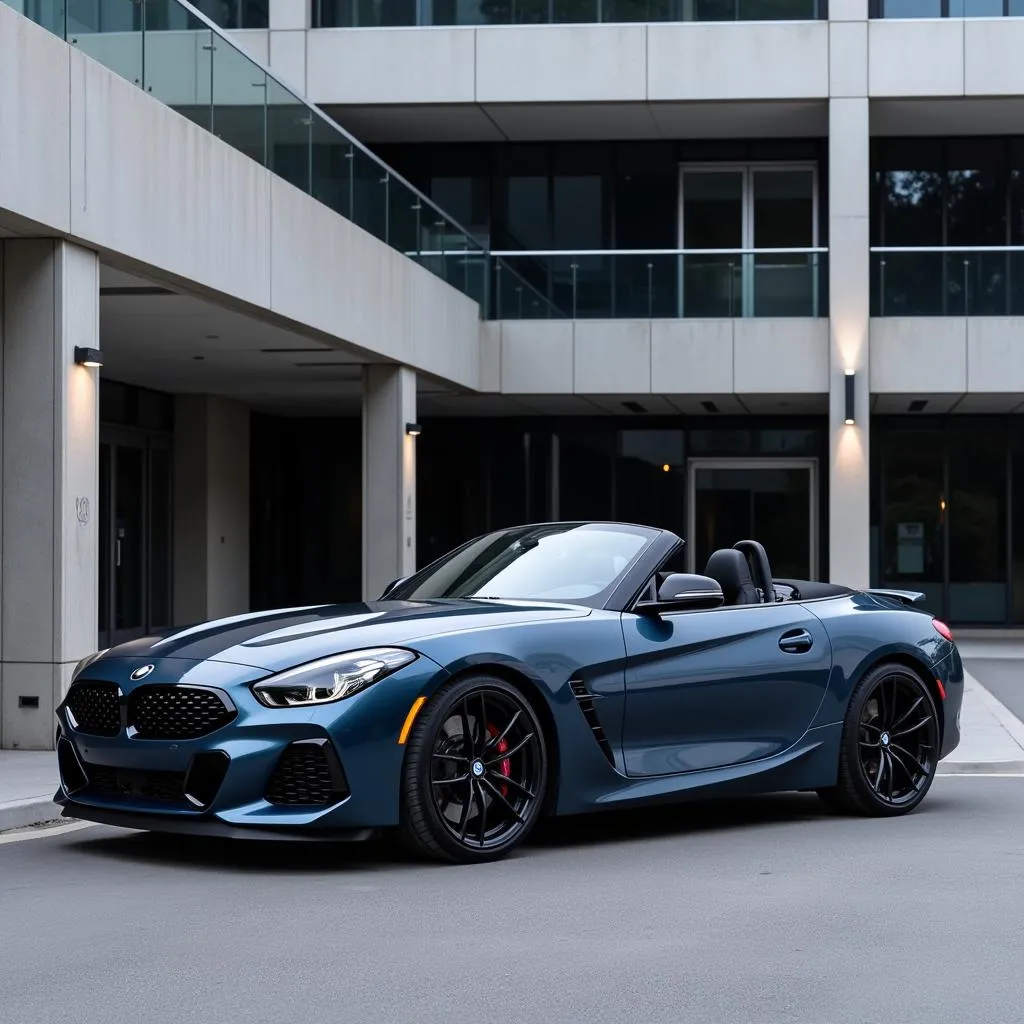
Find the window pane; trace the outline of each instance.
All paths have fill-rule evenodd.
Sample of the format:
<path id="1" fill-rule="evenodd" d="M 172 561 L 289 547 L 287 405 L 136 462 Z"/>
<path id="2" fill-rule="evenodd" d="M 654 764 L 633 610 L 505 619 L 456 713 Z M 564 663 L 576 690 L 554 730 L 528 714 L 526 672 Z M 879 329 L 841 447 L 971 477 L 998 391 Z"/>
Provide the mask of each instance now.
<path id="1" fill-rule="evenodd" d="M 686 480 L 686 468 L 684 456 L 684 433 L 680 430 L 626 430 L 619 433 L 619 448 L 615 476 L 615 516 L 620 521 L 635 522 L 667 529 L 681 536 L 685 535 L 684 507 Z"/>
<path id="2" fill-rule="evenodd" d="M 944 460 L 940 435 L 930 432 L 895 431 L 885 437 L 882 458 L 882 549 L 881 586 L 918 590 L 926 594 L 925 606 L 935 614 L 943 614 L 944 551 L 946 522 L 946 504 L 944 490 Z"/>
<path id="3" fill-rule="evenodd" d="M 1019 440 L 1013 455 L 1012 478 L 1013 545 L 1012 578 L 1013 601 L 1012 606 L 1012 619 L 1014 623 L 1024 623 L 1024 444 Z"/>
<path id="4" fill-rule="evenodd" d="M 1002 430 L 985 431 L 965 430 L 950 437 L 949 553 L 950 563 L 949 618 L 955 622 L 997 623 L 1005 621 L 1007 590 L 1007 489 L 1006 438 Z"/>
<path id="5" fill-rule="evenodd" d="M 1007 241 L 1007 210 L 1006 203 L 1007 171 L 1006 148 L 1003 142 L 995 140 L 966 140 L 949 142 L 946 149 L 947 213 L 947 244 L 951 246 L 982 246 L 1005 245 Z"/>

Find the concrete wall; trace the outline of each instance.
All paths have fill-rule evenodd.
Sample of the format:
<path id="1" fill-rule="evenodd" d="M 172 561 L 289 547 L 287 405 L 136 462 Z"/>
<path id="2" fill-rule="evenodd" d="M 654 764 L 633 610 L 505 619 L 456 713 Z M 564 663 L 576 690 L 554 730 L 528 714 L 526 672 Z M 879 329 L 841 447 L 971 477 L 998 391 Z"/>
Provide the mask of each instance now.
<path id="1" fill-rule="evenodd" d="M 0 346 L 3 370 L 0 547 L 0 748 L 52 749 L 55 705 L 64 697 L 75 663 L 95 650 L 97 633 L 98 557 L 98 373 L 74 362 L 74 347 L 97 347 L 99 334 L 99 264 L 93 252 L 57 240 L 35 239 L 0 242 Z"/>
<path id="2" fill-rule="evenodd" d="M 614 102 L 748 98 L 825 98 L 828 94 L 828 25 L 824 22 L 783 22 L 777 23 L 544 25 L 390 29 L 319 29 L 306 32 L 305 47 L 296 35 L 278 46 L 279 31 L 270 30 L 272 67 L 321 104 L 417 104 Z"/>
<path id="3" fill-rule="evenodd" d="M 235 304 L 258 316 L 271 316 L 351 343 L 373 357 L 405 363 L 445 380 L 471 387 L 477 385 L 479 309 L 469 298 L 88 57 L 0 4 L 0 139 L 18 141 L 0 148 L 0 220 L 21 229 L 68 235 L 102 252 L 106 259 Z"/>
<path id="4" fill-rule="evenodd" d="M 817 319 L 655 320 L 504 321 L 484 326 L 481 388 L 509 394 L 825 394 L 829 389 L 828 320 Z"/>
<path id="5" fill-rule="evenodd" d="M 174 452 L 175 479 L 174 502 L 174 622 L 180 624 L 236 614 L 249 610 L 250 521 L 249 484 L 250 444 L 250 416 L 248 407 L 219 397 L 182 395 L 176 396 Z"/>
<path id="6" fill-rule="evenodd" d="M 1024 69 L 1018 57 L 1024 44 L 1024 19 L 1001 18 L 869 20 L 863 0 L 832 6 L 830 22 L 541 25 L 411 28 L 309 29 L 296 0 L 272 0 L 268 52 L 273 69 L 318 103 L 346 105 L 402 105 L 804 99 L 857 94 L 878 97 L 958 96 L 1003 96 L 1024 93 Z"/>
<path id="7" fill-rule="evenodd" d="M 1024 354 L 1021 343 L 1024 332 L 1024 317 L 971 317 L 893 318 L 871 319 L 871 389 L 872 393 L 915 394 L 965 393 L 984 394 L 1019 393 L 1024 401 Z"/>

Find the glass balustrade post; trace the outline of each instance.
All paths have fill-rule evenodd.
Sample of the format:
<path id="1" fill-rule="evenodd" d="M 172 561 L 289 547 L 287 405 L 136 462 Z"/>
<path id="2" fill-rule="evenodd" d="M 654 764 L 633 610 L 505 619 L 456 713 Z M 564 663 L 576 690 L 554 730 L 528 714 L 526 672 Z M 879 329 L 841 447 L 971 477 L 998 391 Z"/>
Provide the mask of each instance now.
<path id="1" fill-rule="evenodd" d="M 963 314 L 966 318 L 969 314 L 969 274 L 970 260 L 967 258 L 963 258 Z"/>
<path id="2" fill-rule="evenodd" d="M 648 310 L 648 318 L 653 318 L 653 262 L 647 261 L 647 288 Z"/>

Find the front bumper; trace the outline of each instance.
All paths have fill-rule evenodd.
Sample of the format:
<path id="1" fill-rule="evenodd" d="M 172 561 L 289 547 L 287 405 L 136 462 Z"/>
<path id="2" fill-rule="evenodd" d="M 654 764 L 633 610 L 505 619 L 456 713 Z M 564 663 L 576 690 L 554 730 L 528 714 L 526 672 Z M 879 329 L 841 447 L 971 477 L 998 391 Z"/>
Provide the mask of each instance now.
<path id="1" fill-rule="evenodd" d="M 405 749 L 396 740 L 414 699 L 435 686 L 440 669 L 427 659 L 422 658 L 350 699 L 311 709 L 268 709 L 255 700 L 245 679 L 217 687 L 217 681 L 202 684 L 227 698 L 235 713 L 228 723 L 194 739 L 141 739 L 129 726 L 108 737 L 87 732 L 69 711 L 72 690 L 57 711 L 60 787 L 54 798 L 67 816 L 138 829 L 224 836 L 237 835 L 268 838 L 362 839 L 398 823 L 400 780 Z M 109 663 L 99 663 L 88 679 L 109 683 L 114 674 Z M 121 679 L 118 692 L 126 707 L 134 689 Z M 150 686 L 190 685 L 179 677 L 175 683 L 145 681 Z M 172 674 L 172 668 L 164 665 L 163 680 Z"/>

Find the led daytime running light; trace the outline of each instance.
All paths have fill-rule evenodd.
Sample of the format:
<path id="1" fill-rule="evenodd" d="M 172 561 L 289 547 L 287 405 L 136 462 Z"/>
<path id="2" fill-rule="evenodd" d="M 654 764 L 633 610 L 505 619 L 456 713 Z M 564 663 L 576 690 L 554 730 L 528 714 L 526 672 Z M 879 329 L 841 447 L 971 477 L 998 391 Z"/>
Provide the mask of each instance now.
<path id="1" fill-rule="evenodd" d="M 414 652 L 395 648 L 381 648 L 352 652 L 323 659 L 288 670 L 252 686 L 253 695 L 265 706 L 273 708 L 306 707 L 330 703 L 350 697 L 416 659 Z"/>

